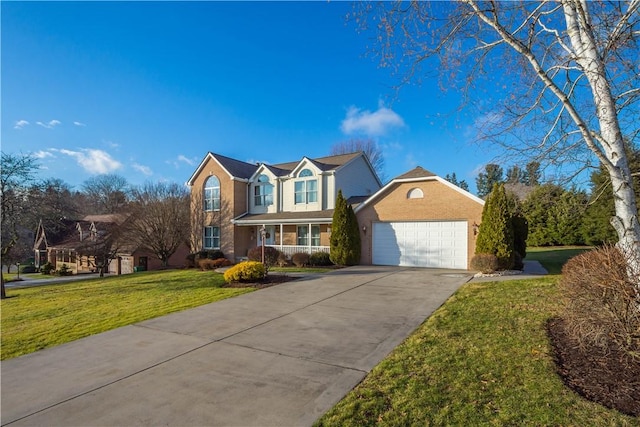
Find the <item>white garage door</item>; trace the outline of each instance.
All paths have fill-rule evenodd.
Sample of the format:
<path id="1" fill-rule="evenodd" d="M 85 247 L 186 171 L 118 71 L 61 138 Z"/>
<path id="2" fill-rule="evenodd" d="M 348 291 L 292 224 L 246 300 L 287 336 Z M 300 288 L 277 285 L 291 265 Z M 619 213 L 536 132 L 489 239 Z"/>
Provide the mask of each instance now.
<path id="1" fill-rule="evenodd" d="M 427 222 L 379 222 L 373 224 L 373 264 L 441 268 L 467 269 L 467 221 L 429 221 Z"/>

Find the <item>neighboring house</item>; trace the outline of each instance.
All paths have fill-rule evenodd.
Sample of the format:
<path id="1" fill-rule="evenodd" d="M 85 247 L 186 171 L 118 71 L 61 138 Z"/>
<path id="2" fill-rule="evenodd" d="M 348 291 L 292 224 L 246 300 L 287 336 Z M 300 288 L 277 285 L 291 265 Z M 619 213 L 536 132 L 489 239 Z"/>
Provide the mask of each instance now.
<path id="1" fill-rule="evenodd" d="M 297 252 L 328 252 L 334 206 L 338 191 L 342 189 L 343 197 L 370 196 L 380 189 L 382 185 L 367 157 L 361 152 L 312 159 L 305 157 L 297 161 L 272 165 L 266 164 L 251 164 L 213 153 L 208 153 L 187 183 L 191 188 L 194 230 L 199 230 L 193 243 L 193 250 L 220 249 L 230 260 L 235 261 L 246 257 L 248 250 L 262 244 L 262 228 L 264 227 L 265 245 L 273 246 L 289 256 Z"/>
<path id="2" fill-rule="evenodd" d="M 61 219 L 55 228 L 46 229 L 41 221 L 38 226 L 35 237 L 34 248 L 35 267 L 39 268 L 50 262 L 55 270 L 59 270 L 63 264 L 74 274 L 78 274 L 96 272 L 105 251 L 113 252 L 107 257 L 111 259 L 105 271 L 114 274 L 127 274 L 139 270 L 152 270 L 161 268 L 161 262 L 154 256 L 125 241 L 119 235 L 116 241 L 105 249 L 104 242 L 109 235 L 126 220 L 125 216 L 114 214 L 109 215 L 89 215 L 80 220 Z M 188 247 L 184 244 L 170 259 L 170 265 L 183 266 L 185 262 L 185 258 L 189 251 Z"/>
<path id="3" fill-rule="evenodd" d="M 468 269 L 475 250 L 476 239 L 484 204 L 483 200 L 420 167 L 418 167 L 394 179 L 365 201 L 354 208 L 361 232 L 362 243 L 361 264 L 394 265 L 439 268 Z"/>

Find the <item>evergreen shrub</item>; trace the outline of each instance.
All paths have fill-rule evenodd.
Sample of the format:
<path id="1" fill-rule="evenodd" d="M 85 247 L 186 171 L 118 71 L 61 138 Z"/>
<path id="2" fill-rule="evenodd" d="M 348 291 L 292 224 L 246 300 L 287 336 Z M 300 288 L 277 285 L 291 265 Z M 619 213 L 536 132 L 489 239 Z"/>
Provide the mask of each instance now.
<path id="1" fill-rule="evenodd" d="M 332 223 L 332 231 L 330 241 L 330 259 L 334 264 L 341 265 L 354 265 L 358 263 L 360 259 L 361 249 L 361 243 L 357 219 L 352 208 L 343 196 L 341 190 L 339 190 L 335 205 Z"/>
<path id="2" fill-rule="evenodd" d="M 475 254 L 493 254 L 498 258 L 498 270 L 508 270 L 512 268 L 514 264 L 514 232 L 511 220 L 511 215 L 505 190 L 503 184 L 495 184 L 493 189 L 486 202 L 483 210 L 481 223 L 475 249 Z"/>
<path id="3" fill-rule="evenodd" d="M 309 258 L 309 264 L 313 266 L 327 266 L 332 265 L 331 259 L 330 258 L 330 254 L 325 252 L 314 252 L 316 253 L 311 254 Z"/>

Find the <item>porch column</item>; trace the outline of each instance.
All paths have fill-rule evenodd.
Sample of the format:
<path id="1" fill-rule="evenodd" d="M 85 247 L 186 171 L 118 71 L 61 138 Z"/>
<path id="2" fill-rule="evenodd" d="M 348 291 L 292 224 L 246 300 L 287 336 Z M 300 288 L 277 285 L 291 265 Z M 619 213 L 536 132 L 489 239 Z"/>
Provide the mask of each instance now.
<path id="1" fill-rule="evenodd" d="M 281 222 L 279 225 L 279 234 L 280 246 L 280 250 L 282 250 L 283 244 L 283 225 Z"/>
<path id="2" fill-rule="evenodd" d="M 310 222 L 308 225 L 308 250 L 309 256 L 312 252 L 312 234 L 311 236 L 312 229 L 312 225 Z"/>

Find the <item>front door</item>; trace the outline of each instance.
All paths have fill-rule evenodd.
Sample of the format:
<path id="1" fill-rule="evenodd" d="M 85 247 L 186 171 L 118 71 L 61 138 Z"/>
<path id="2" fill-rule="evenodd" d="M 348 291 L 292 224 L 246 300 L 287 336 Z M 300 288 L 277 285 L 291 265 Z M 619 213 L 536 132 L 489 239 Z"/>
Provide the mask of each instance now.
<path id="1" fill-rule="evenodd" d="M 275 226 L 266 226 L 265 229 L 266 233 L 265 234 L 265 245 L 267 246 L 271 246 L 275 245 Z M 258 245 L 261 246 L 262 244 L 261 227 L 258 227 L 258 233 L 257 231 L 258 239 Z"/>

